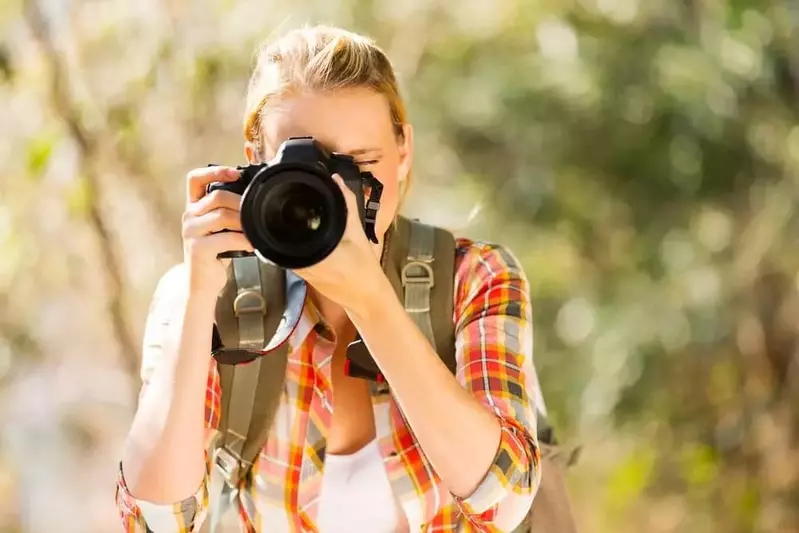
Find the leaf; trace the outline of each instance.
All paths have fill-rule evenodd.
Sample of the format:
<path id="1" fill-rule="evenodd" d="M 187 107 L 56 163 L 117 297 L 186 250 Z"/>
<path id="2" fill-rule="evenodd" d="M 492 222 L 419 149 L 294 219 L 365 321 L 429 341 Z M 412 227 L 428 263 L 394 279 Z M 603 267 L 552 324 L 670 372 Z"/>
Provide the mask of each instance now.
<path id="1" fill-rule="evenodd" d="M 654 448 L 641 448 L 628 456 L 610 476 L 607 487 L 607 497 L 611 507 L 622 508 L 635 503 L 649 484 L 651 480 L 656 457 Z"/>
<path id="2" fill-rule="evenodd" d="M 83 218 L 88 214 L 93 198 L 94 192 L 89 181 L 84 177 L 80 175 L 67 190 L 65 200 L 68 213 L 72 216 L 78 218 Z"/>
<path id="3" fill-rule="evenodd" d="M 56 142 L 56 137 L 48 134 L 42 134 L 29 141 L 26 147 L 26 154 L 27 168 L 30 176 L 35 179 L 40 178 L 47 166 L 54 150 Z"/>
<path id="4" fill-rule="evenodd" d="M 3 45 L 0 45 L 0 78 L 4 82 L 12 83 L 15 74 L 11 58 L 11 54 L 7 46 Z"/>
<path id="5" fill-rule="evenodd" d="M 713 482 L 716 478 L 718 474 L 718 459 L 715 452 L 708 446 L 701 444 L 695 444 L 688 447 L 683 453 L 681 466 L 683 476 L 689 485 L 696 487 L 703 487 Z"/>

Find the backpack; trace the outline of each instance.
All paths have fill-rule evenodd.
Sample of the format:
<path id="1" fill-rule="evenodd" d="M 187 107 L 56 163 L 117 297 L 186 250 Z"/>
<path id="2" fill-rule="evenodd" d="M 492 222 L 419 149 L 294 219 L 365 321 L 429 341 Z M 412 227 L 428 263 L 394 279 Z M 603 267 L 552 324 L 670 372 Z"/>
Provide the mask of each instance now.
<path id="1" fill-rule="evenodd" d="M 288 339 L 300 319 L 306 293 L 305 283 L 297 275 L 250 256 L 232 260 L 227 284 L 218 299 L 212 349 L 217 360 L 222 392 L 219 431 L 210 449 L 213 462 L 209 487 L 211 507 L 203 531 L 218 533 L 222 516 L 235 497 L 237 488 L 252 466 L 266 442 L 283 391 L 288 353 Z M 454 271 L 456 247 L 454 235 L 445 230 L 399 216 L 387 235 L 381 264 L 405 309 L 436 349 L 439 356 L 453 374 L 456 370 L 453 313 Z M 513 533 L 570 533 L 576 531 L 564 478 L 565 466 L 575 463 L 577 452 L 567 452 L 557 444 L 542 405 L 538 408 L 538 438 L 541 449 L 543 478 L 528 516 Z M 363 342 L 358 337 L 347 347 L 348 374 L 368 379 L 373 390 L 384 392 L 389 388 Z"/>

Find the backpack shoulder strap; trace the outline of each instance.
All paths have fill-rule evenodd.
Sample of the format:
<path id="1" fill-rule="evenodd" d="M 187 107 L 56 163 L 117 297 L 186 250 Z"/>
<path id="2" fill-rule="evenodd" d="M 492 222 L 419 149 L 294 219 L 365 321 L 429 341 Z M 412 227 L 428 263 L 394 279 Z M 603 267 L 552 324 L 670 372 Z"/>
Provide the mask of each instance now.
<path id="1" fill-rule="evenodd" d="M 381 265 L 397 296 L 411 317 L 433 346 L 443 362 L 454 373 L 456 369 L 453 314 L 454 270 L 456 244 L 453 234 L 443 229 L 399 216 L 387 232 Z M 376 391 L 384 393 L 387 389 L 379 369 L 359 335 L 347 350 L 347 373 L 351 376 L 364 378 L 376 382 Z"/>
<path id="2" fill-rule="evenodd" d="M 393 272 L 398 272 L 398 279 L 392 280 L 403 303 L 406 310 L 435 348 L 439 356 L 451 372 L 455 373 L 454 304 L 454 278 L 456 243 L 453 234 L 444 229 L 403 217 L 398 217 L 393 234 L 391 238 L 396 240 L 391 248 L 392 255 L 386 259 L 394 264 Z"/>
<path id="3" fill-rule="evenodd" d="M 220 431 L 212 449 L 213 462 L 209 488 L 210 506 L 208 521 L 210 525 L 209 533 L 216 533 L 221 519 L 236 495 L 241 482 L 248 475 L 260 451 L 267 442 L 270 429 L 280 403 L 285 375 L 288 351 L 287 346 L 283 345 L 268 355 L 257 358 L 250 363 L 235 365 L 218 365 L 222 394 L 221 398 Z"/>
<path id="4" fill-rule="evenodd" d="M 222 393 L 220 419 L 216 449 L 217 462 L 232 485 L 236 486 L 251 464 L 257 452 L 253 454 L 252 449 L 255 445 L 250 429 L 260 430 L 260 419 L 266 412 L 263 403 L 266 392 L 277 395 L 282 391 L 285 374 L 286 358 L 270 352 L 269 356 L 254 357 L 250 363 L 226 364 L 217 358 Z M 226 348 L 262 352 L 267 343 L 277 333 L 286 303 L 285 290 L 285 276 L 281 270 L 252 257 L 234 258 L 228 284 L 235 283 L 235 290 L 224 290 L 218 302 L 216 316 L 221 335 Z M 237 343 L 231 346 L 232 331 L 236 333 Z M 273 398 L 269 398 L 269 405 L 276 403 Z"/>
<path id="5" fill-rule="evenodd" d="M 304 282 L 296 275 L 260 261 L 255 256 L 233 259 L 226 287 L 218 299 L 216 315 L 220 345 L 231 352 L 253 351 L 263 354 L 246 363 L 224 364 L 217 358 L 221 389 L 219 429 L 211 449 L 213 465 L 209 490 L 211 502 L 207 531 L 214 532 L 244 478 L 249 475 L 252 466 L 266 442 L 283 394 L 288 354 L 288 339 L 301 315 L 306 293 Z"/>

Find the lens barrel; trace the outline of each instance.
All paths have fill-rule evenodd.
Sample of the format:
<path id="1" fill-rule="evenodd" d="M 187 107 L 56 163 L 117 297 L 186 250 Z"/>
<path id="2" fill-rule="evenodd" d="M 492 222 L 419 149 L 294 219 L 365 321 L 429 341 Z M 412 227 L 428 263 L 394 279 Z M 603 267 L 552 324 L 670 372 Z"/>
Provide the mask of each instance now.
<path id="1" fill-rule="evenodd" d="M 337 184 L 317 166 L 300 163 L 286 163 L 264 168 L 255 175 L 242 198 L 241 215 L 243 230 L 260 258 L 284 268 L 295 269 L 308 267 L 321 261 L 333 251 L 343 237 L 347 218 L 347 207 L 342 193 Z"/>

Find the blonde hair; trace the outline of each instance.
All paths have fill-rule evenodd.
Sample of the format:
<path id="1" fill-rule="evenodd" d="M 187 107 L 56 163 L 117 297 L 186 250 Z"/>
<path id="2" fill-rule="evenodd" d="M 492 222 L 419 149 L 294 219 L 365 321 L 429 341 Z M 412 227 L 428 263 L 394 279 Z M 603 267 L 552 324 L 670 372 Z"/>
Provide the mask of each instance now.
<path id="1" fill-rule="evenodd" d="M 317 25 L 292 30 L 277 39 L 262 46 L 257 55 L 257 61 L 248 86 L 244 124 L 244 137 L 259 155 L 263 153 L 262 123 L 271 106 L 280 99 L 308 92 L 323 92 L 356 88 L 367 88 L 385 96 L 388 102 L 395 135 L 401 141 L 404 135 L 403 126 L 407 121 L 407 112 L 400 93 L 394 68 L 382 49 L 371 39 L 342 29 L 323 25 Z M 401 185 L 401 200 L 408 188 L 410 180 L 410 174 Z"/>

